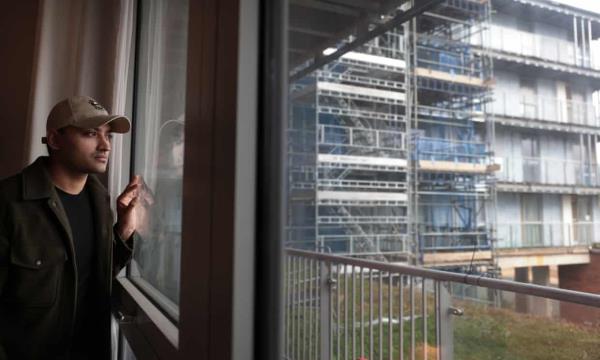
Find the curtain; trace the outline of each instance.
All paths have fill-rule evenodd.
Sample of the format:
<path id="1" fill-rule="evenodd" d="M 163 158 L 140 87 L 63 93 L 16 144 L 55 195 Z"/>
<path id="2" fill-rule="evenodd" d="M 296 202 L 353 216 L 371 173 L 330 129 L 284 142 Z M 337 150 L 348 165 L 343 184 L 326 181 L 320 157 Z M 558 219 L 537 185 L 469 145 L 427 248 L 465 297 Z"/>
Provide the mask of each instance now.
<path id="1" fill-rule="evenodd" d="M 29 113 L 27 118 L 29 140 L 25 148 L 27 164 L 47 152 L 40 140 L 45 134 L 46 119 L 53 105 L 64 98 L 74 95 L 87 95 L 93 97 L 112 112 L 124 112 L 124 102 L 123 74 L 127 72 L 125 64 L 132 50 L 124 46 L 131 38 L 134 0 L 45 0 L 41 6 L 38 28 L 38 41 L 34 63 L 33 80 Z"/>

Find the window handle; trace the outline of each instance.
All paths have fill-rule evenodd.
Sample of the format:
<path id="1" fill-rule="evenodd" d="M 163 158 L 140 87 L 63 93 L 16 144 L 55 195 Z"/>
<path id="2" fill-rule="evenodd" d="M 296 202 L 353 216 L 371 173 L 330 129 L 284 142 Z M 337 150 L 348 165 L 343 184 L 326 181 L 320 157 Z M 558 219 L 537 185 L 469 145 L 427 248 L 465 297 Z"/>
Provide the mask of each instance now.
<path id="1" fill-rule="evenodd" d="M 119 324 L 123 325 L 132 324 L 135 322 L 135 317 L 130 315 L 127 315 L 120 311 L 117 311 L 116 317 L 119 323 Z"/>

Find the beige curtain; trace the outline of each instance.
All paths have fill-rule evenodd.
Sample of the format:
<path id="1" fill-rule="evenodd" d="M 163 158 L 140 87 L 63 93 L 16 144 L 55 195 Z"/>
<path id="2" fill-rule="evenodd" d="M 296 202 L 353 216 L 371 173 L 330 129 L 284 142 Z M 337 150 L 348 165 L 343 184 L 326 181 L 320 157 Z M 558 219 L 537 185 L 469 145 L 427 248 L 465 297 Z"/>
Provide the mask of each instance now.
<path id="1" fill-rule="evenodd" d="M 64 98 L 73 95 L 87 95 L 96 99 L 111 111 L 121 113 L 125 111 L 129 62 L 132 50 L 134 0 L 44 0 L 38 27 L 39 33 L 36 58 L 34 62 L 33 82 L 28 123 L 29 142 L 25 144 L 26 160 L 29 163 L 37 157 L 46 153 L 45 146 L 39 141 L 45 133 L 46 117 L 54 104 Z M 116 150 L 121 150 L 122 139 L 117 139 Z"/>

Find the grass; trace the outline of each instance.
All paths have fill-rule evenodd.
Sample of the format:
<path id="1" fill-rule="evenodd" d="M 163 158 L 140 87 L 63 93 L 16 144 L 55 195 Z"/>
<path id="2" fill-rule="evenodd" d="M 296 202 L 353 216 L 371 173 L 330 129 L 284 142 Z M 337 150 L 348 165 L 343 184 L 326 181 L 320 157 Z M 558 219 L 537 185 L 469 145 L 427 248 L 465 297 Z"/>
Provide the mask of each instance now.
<path id="1" fill-rule="evenodd" d="M 466 307 L 464 316 L 455 321 L 455 360 L 497 360 L 501 359 L 520 360 L 567 360 L 580 359 L 585 360 L 600 359 L 600 329 L 595 327 L 579 325 L 560 320 L 543 317 L 515 313 L 511 310 L 487 308 L 472 305 Z"/>
<path id="2" fill-rule="evenodd" d="M 600 360 L 600 328 L 580 325 L 546 317 L 521 314 L 512 310 L 490 307 L 466 301 L 455 301 L 455 305 L 464 309 L 464 316 L 454 318 L 454 360 L 575 360 Z M 348 288 L 348 294 L 352 294 L 352 281 L 342 276 L 337 283 L 337 289 L 331 296 L 335 325 L 331 342 L 334 359 L 352 359 L 379 359 L 380 338 L 383 359 L 389 358 L 389 330 L 387 322 L 380 328 L 377 324 L 372 326 L 373 334 L 373 355 L 369 357 L 371 329 L 368 325 L 363 328 L 364 338 L 360 338 L 361 307 L 364 324 L 368 324 L 370 305 L 370 290 L 366 282 L 363 290 L 365 295 L 361 300 L 359 279 L 355 279 L 354 323 L 352 317 L 352 298 L 346 295 L 346 284 Z M 288 323 L 288 338 L 294 333 L 294 339 L 288 342 L 288 348 L 305 349 L 312 343 L 312 358 L 317 358 L 319 333 L 318 310 L 313 303 L 305 308 L 301 307 L 289 313 L 288 321 L 293 319 L 293 323 Z M 436 337 L 433 295 L 427 294 L 427 359 L 436 359 Z M 389 315 L 389 286 L 385 278 L 381 287 L 382 296 L 379 300 L 379 280 L 373 282 L 373 318 L 378 318 L 380 306 L 385 319 Z M 415 353 L 417 359 L 424 359 L 423 317 L 415 319 Z M 410 359 L 411 347 L 411 323 L 407 320 L 403 324 L 403 352 L 406 359 Z M 392 325 L 393 358 L 399 358 L 400 344 L 400 325 L 396 323 Z M 400 311 L 398 302 L 400 290 L 396 282 L 392 288 L 392 318 L 398 320 Z M 410 314 L 409 290 L 404 286 L 403 291 L 404 302 L 403 317 Z M 421 291 L 415 291 L 415 314 L 422 314 Z M 294 358 L 301 359 L 308 358 L 307 353 L 301 353 Z M 361 344 L 365 351 L 360 354 Z M 344 320 L 348 311 L 348 321 Z M 354 347 L 352 341 L 354 335 Z"/>

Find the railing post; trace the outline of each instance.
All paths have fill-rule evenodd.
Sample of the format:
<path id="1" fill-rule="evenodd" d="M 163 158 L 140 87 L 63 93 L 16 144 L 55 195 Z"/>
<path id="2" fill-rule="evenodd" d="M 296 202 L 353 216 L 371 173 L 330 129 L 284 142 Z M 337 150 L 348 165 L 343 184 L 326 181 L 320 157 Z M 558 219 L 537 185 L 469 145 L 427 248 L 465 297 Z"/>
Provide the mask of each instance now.
<path id="1" fill-rule="evenodd" d="M 438 305 L 439 303 L 439 308 L 437 312 L 439 319 L 438 323 L 440 327 L 439 332 L 439 336 L 440 356 L 441 360 L 452 360 L 454 351 L 453 347 L 454 341 L 453 333 L 454 334 L 453 318 L 454 316 L 451 310 L 452 306 L 452 300 L 451 295 L 447 288 L 447 284 L 441 283 L 439 285 L 439 290 L 438 294 L 439 298 Z"/>
<path id="2" fill-rule="evenodd" d="M 320 311 L 320 359 L 326 360 L 330 359 L 331 351 L 331 315 L 330 311 L 331 307 L 331 296 L 330 292 L 333 279 L 331 278 L 330 267 L 330 262 L 323 262 L 320 267 Z"/>

